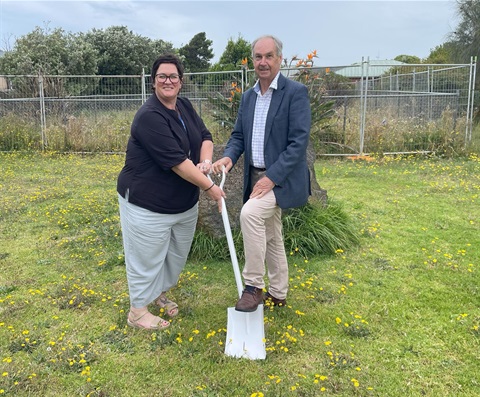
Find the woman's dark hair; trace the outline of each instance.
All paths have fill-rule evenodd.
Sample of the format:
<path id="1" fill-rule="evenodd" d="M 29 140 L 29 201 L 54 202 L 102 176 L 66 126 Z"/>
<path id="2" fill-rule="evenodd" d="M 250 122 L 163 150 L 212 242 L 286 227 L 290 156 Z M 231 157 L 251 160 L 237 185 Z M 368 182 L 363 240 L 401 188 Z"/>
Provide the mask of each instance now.
<path id="1" fill-rule="evenodd" d="M 176 66 L 180 79 L 180 81 L 183 81 L 184 67 L 181 61 L 176 55 L 172 54 L 165 54 L 158 57 L 154 62 L 152 68 L 151 74 L 152 88 L 154 88 L 155 75 L 160 65 L 164 63 L 172 64 Z"/>

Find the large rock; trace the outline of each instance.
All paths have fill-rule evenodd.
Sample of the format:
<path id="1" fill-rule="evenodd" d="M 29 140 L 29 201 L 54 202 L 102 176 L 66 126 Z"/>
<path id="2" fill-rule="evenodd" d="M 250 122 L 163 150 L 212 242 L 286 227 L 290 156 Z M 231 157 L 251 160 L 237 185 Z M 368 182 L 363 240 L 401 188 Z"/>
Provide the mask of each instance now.
<path id="1" fill-rule="evenodd" d="M 239 216 L 243 203 L 243 155 L 233 168 L 227 175 L 224 190 L 226 194 L 226 205 L 229 216 L 230 224 L 232 230 L 239 229 Z M 216 203 L 212 201 L 208 198 L 207 194 L 202 192 L 200 196 L 199 207 L 199 215 L 197 229 L 216 237 L 222 237 L 225 235 L 223 222 Z M 309 147 L 307 154 L 308 165 L 310 170 L 312 193 L 311 200 L 318 201 L 326 204 L 327 198 L 327 192 L 320 187 L 315 177 L 314 165 L 315 161 L 315 153 L 312 147 Z M 213 161 L 217 160 L 222 157 L 225 145 L 216 145 L 214 149 Z M 214 181 L 219 184 L 221 179 L 220 176 L 212 176 Z"/>

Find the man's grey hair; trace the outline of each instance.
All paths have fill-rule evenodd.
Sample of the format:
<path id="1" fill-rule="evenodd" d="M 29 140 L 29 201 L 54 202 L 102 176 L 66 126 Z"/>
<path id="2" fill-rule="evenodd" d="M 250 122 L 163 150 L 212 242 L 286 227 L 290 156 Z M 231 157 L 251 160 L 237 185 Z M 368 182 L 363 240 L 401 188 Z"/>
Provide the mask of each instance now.
<path id="1" fill-rule="evenodd" d="M 259 40 L 269 38 L 273 40 L 275 44 L 276 48 L 276 55 L 281 57 L 283 49 L 283 44 L 281 40 L 276 37 L 272 35 L 263 35 L 254 40 L 251 45 L 252 51 L 252 56 L 254 59 L 254 50 L 255 46 Z"/>

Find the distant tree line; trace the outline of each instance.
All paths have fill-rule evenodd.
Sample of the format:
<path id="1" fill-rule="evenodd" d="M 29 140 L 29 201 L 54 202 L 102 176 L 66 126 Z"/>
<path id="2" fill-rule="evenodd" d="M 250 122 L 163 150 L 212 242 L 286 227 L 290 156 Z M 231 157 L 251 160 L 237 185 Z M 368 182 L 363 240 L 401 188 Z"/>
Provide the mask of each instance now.
<path id="1" fill-rule="evenodd" d="M 160 39 L 154 40 L 134 33 L 125 26 L 114 26 L 104 29 L 93 29 L 86 33 L 69 33 L 60 28 L 49 29 L 48 25 L 43 28 L 37 27 L 31 32 L 17 39 L 11 49 L 5 49 L 0 57 L 0 74 L 30 75 L 39 73 L 54 75 L 125 75 L 140 74 L 143 68 L 148 72 L 154 60 L 160 53 L 173 52 L 182 58 L 187 72 L 197 72 L 231 70 L 239 69 L 242 65 L 242 60 L 247 59 L 251 69 L 250 50 L 250 43 L 240 35 L 236 39 L 230 38 L 217 64 L 211 62 L 213 58 L 212 41 L 207 38 L 205 32 L 198 33 L 184 46 L 176 48 L 169 42 Z M 470 57 L 480 55 L 480 0 L 457 0 L 457 10 L 459 23 L 455 31 L 450 33 L 446 42 L 434 47 L 427 58 L 421 59 L 413 55 L 399 55 L 394 59 L 408 63 L 470 63 Z"/>
<path id="2" fill-rule="evenodd" d="M 134 33 L 125 26 L 112 26 L 105 29 L 93 29 L 86 33 L 67 33 L 61 28 L 51 29 L 46 27 L 37 27 L 31 32 L 17 39 L 11 49 L 5 49 L 0 57 L 0 74 L 21 75 L 35 75 L 40 73 L 46 75 L 130 75 L 141 74 L 143 68 L 148 74 L 152 64 L 159 54 L 167 52 L 175 53 L 182 58 L 187 72 L 203 72 L 211 70 L 234 70 L 239 68 L 242 59 L 250 57 L 250 44 L 240 36 L 235 42 L 231 37 L 218 63 L 210 63 L 214 56 L 211 40 L 207 39 L 205 32 L 198 33 L 185 45 L 177 49 L 169 42 L 160 39 L 154 40 Z"/>

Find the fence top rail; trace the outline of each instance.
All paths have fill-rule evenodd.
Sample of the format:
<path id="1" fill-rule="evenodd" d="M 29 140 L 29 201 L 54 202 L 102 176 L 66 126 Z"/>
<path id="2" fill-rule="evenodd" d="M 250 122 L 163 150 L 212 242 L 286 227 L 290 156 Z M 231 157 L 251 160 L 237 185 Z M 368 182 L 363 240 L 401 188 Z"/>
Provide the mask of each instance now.
<path id="1" fill-rule="evenodd" d="M 57 75 L 47 74 L 43 75 L 37 74 L 12 75 L 4 74 L 0 74 L 0 78 L 16 78 L 20 77 L 29 78 L 37 78 L 41 76 L 44 78 L 79 78 L 83 77 L 94 78 L 142 78 L 142 76 L 150 77 L 150 73 L 146 73 L 144 74 L 122 75 Z M 341 68 L 356 67 L 360 66 L 362 64 L 369 65 L 369 67 L 376 67 L 377 65 L 369 63 L 369 61 L 365 61 L 356 63 L 348 65 L 338 65 L 334 66 L 330 65 L 315 65 L 311 67 L 296 67 L 280 68 L 284 72 L 288 71 L 313 70 L 324 69 L 328 68 L 333 72 Z M 389 67 L 402 68 L 406 67 L 411 68 L 442 67 L 442 69 L 457 68 L 462 68 L 471 66 L 471 63 L 461 64 L 407 64 L 383 63 L 381 67 Z M 185 75 L 189 76 L 211 74 L 223 74 L 242 73 L 242 70 L 238 70 L 206 72 L 186 72 Z M 248 70 L 247 72 L 253 73 L 253 70 Z"/>
<path id="2" fill-rule="evenodd" d="M 410 98 L 415 97 L 447 97 L 449 96 L 458 97 L 458 93 L 449 93 L 425 92 L 417 93 L 413 92 L 407 93 L 396 93 L 392 92 L 392 94 L 376 93 L 371 90 L 369 92 L 368 99 L 379 98 L 397 98 L 406 97 Z M 326 95 L 322 97 L 326 99 L 351 98 L 363 98 L 364 96 L 360 94 L 355 95 L 355 94 L 341 94 L 337 95 Z"/>
<path id="3" fill-rule="evenodd" d="M 19 77 L 26 78 L 39 78 L 40 76 L 43 78 L 85 78 L 83 77 L 92 78 L 141 78 L 143 75 L 37 75 L 1 75 L 0 73 L 0 78 L 21 78 Z"/>
<path id="4" fill-rule="evenodd" d="M 125 75 L 59 75 L 53 75 L 49 74 L 39 75 L 40 74 L 10 75 L 0 74 L 0 78 L 20 78 L 18 77 L 27 78 L 39 78 L 40 76 L 44 78 L 135 78 L 150 77 L 150 73 L 142 75 L 143 74 Z M 235 70 L 231 71 L 207 72 L 185 72 L 184 75 L 187 76 L 197 75 L 216 74 L 239 74 L 243 72 L 240 70 Z"/>
<path id="5" fill-rule="evenodd" d="M 232 74 L 236 73 L 237 74 L 241 74 L 242 72 L 242 70 L 234 70 L 230 71 L 221 71 L 207 72 L 209 71 L 201 72 L 185 72 L 184 75 L 190 75 L 188 76 L 197 75 L 209 75 L 228 74 Z"/>
<path id="6" fill-rule="evenodd" d="M 464 67 L 468 67 L 472 64 L 468 63 L 463 64 L 413 64 L 407 63 L 401 64 L 391 63 L 382 63 L 381 67 L 382 66 L 390 66 L 398 68 L 405 67 L 444 67 L 449 68 Z M 379 65 L 369 63 L 370 67 L 377 66 Z M 348 65 L 345 67 L 352 66 L 358 66 L 358 64 L 353 64 L 355 65 Z M 365 63 L 367 63 L 366 60 Z"/>

